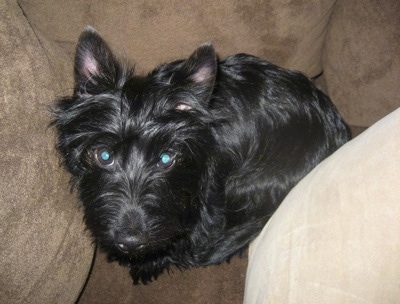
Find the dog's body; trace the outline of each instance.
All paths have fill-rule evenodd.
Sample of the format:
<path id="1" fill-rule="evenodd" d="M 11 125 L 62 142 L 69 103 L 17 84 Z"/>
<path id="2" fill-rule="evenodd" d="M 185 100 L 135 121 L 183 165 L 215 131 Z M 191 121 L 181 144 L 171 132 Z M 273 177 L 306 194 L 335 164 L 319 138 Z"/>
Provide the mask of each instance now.
<path id="1" fill-rule="evenodd" d="M 291 188 L 313 168 L 350 138 L 348 128 L 328 98 L 300 73 L 284 70 L 253 56 L 237 54 L 219 62 L 211 45 L 203 45 L 187 59 L 162 65 L 145 77 L 134 76 L 132 71 L 114 57 L 109 48 L 95 31 L 87 29 L 82 35 L 78 44 L 75 66 L 76 87 L 73 96 L 59 100 L 56 107 L 54 123 L 59 132 L 58 148 L 77 188 L 85 210 L 85 221 L 100 247 L 108 252 L 110 258 L 130 267 L 134 283 L 150 281 L 171 265 L 187 267 L 220 263 L 241 250 L 257 235 Z"/>

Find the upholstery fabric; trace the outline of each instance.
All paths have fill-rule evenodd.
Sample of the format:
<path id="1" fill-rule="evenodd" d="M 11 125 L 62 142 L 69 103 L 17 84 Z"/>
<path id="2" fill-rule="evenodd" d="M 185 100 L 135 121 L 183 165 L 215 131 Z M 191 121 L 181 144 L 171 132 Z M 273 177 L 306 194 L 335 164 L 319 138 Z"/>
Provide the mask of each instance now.
<path id="1" fill-rule="evenodd" d="M 55 46 L 52 50 L 49 43 L 37 37 L 30 27 L 17 3 L 12 1 L 0 1 L 0 69 L 1 73 L 0 82 L 0 223 L 0 303 L 71 303 L 75 301 L 86 279 L 93 255 L 93 248 L 83 229 L 82 216 L 77 210 L 75 200 L 70 192 L 66 176 L 61 170 L 54 148 L 54 138 L 52 130 L 48 129 L 50 119 L 48 107 L 55 96 L 71 85 L 71 73 L 62 62 L 71 64 Z M 61 63 L 55 64 L 61 58 Z"/>
<path id="2" fill-rule="evenodd" d="M 331 11 L 335 0 L 307 0 L 295 1 L 288 5 L 282 5 L 282 1 L 222 1 L 206 0 L 186 1 L 182 0 L 162 1 L 154 0 L 122 1 L 30 0 L 19 1 L 30 21 L 35 27 L 47 36 L 63 45 L 72 55 L 74 51 L 78 35 L 87 24 L 93 25 L 118 52 L 134 62 L 140 71 L 148 71 L 163 62 L 188 57 L 193 50 L 206 41 L 211 41 L 215 46 L 218 53 L 223 57 L 231 54 L 245 52 L 262 57 L 276 64 L 303 71 L 311 77 L 321 72 L 320 58 Z"/>
<path id="3" fill-rule="evenodd" d="M 171 268 L 172 271 L 163 273 L 157 280 L 147 285 L 132 285 L 132 281 L 129 273 L 129 269 L 120 266 L 116 263 L 107 263 L 105 254 L 99 253 L 87 286 L 78 304 L 88 304 L 111 303 L 118 299 L 117 303 L 157 304 L 161 303 L 166 304 L 202 304 L 206 303 L 231 304 L 241 304 L 243 299 L 246 268 L 247 266 L 247 258 L 243 257 L 235 257 L 228 263 L 200 268 L 193 268 L 180 271 L 178 268 Z"/>
<path id="4" fill-rule="evenodd" d="M 323 67 L 328 89 L 327 93 L 335 103 L 349 124 L 357 126 L 369 126 L 394 110 L 399 106 L 400 60 L 400 2 L 396 0 L 375 1 L 375 0 L 356 1 L 338 0 L 331 19 L 323 55 Z"/>

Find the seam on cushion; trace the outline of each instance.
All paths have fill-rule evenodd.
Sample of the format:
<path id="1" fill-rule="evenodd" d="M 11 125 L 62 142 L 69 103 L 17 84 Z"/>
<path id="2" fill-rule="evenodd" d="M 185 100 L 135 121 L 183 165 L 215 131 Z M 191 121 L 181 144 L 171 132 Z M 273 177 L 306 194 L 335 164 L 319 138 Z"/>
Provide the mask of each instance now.
<path id="1" fill-rule="evenodd" d="M 38 42 L 46 57 L 48 62 L 50 63 L 51 61 L 39 37 L 36 32 L 36 31 L 34 27 L 29 20 L 23 8 L 20 4 L 19 1 L 16 1 L 18 6 L 20 9 L 22 13 L 25 18 L 26 22 L 28 23 L 29 27 L 32 31 Z"/>

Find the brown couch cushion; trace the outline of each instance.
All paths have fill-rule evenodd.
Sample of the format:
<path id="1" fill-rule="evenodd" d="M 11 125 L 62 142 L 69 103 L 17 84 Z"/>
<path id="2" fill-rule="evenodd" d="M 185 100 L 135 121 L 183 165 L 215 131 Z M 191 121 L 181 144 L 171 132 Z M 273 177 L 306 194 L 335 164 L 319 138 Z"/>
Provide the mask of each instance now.
<path id="1" fill-rule="evenodd" d="M 71 84 L 71 69 L 55 62 L 69 62 L 55 49 L 51 49 L 49 44 L 44 40 L 39 40 L 30 27 L 18 5 L 13 1 L 0 1 L 0 73 L 0 209 L 0 303 L 71 303 L 76 299 L 88 273 L 93 251 L 90 242 L 83 232 L 82 217 L 75 206 L 74 198 L 70 193 L 66 176 L 62 172 L 53 147 L 54 143 L 53 132 L 47 128 L 50 120 L 47 109 L 55 95 L 61 92 Z"/>
<path id="2" fill-rule="evenodd" d="M 260 56 L 277 64 L 302 71 L 313 76 L 321 71 L 320 58 L 330 14 L 335 0 L 320 0 L 294 1 L 289 5 L 284 5 L 279 1 L 232 1 L 198 0 L 194 1 L 176 0 L 168 1 L 150 0 L 126 1 L 22 0 L 19 1 L 31 23 L 48 37 L 59 42 L 73 53 L 78 36 L 83 27 L 88 24 L 92 24 L 113 47 L 129 59 L 136 62 L 140 70 L 150 70 L 162 62 L 186 57 L 200 44 L 206 41 L 212 41 L 221 56 L 239 52 L 245 52 Z"/>
<path id="3" fill-rule="evenodd" d="M 324 73 L 327 83 L 329 95 L 350 124 L 360 126 L 369 126 L 396 108 L 400 106 L 400 37 L 399 33 L 400 27 L 400 1 L 396 0 L 376 1 L 355 1 L 339 0 L 335 6 L 328 32 L 326 46 L 324 50 Z"/>
<path id="4" fill-rule="evenodd" d="M 194 268 L 180 271 L 176 268 L 172 268 L 170 273 L 165 272 L 155 281 L 147 285 L 132 285 L 132 280 L 129 274 L 129 269 L 120 266 L 116 263 L 107 263 L 106 258 L 104 254 L 99 254 L 96 259 L 93 271 L 85 291 L 79 303 L 80 304 L 117 303 L 156 304 L 202 304 L 206 303 L 231 304 L 241 304 L 243 299 L 245 275 L 247 263 L 247 258 L 234 257 L 229 264 L 225 263 L 219 265 L 202 268 Z"/>

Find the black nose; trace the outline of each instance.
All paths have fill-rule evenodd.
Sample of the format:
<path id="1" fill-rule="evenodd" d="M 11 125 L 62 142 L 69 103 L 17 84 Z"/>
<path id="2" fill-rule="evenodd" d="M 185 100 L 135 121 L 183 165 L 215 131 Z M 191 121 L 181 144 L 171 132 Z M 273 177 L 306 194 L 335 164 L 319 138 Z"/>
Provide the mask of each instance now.
<path id="1" fill-rule="evenodd" d="M 117 247 L 120 250 L 125 253 L 132 252 L 143 249 L 148 243 L 149 241 L 148 237 L 144 234 L 140 233 L 136 234 L 127 234 L 123 232 L 116 232 L 115 235 L 115 243 Z"/>

